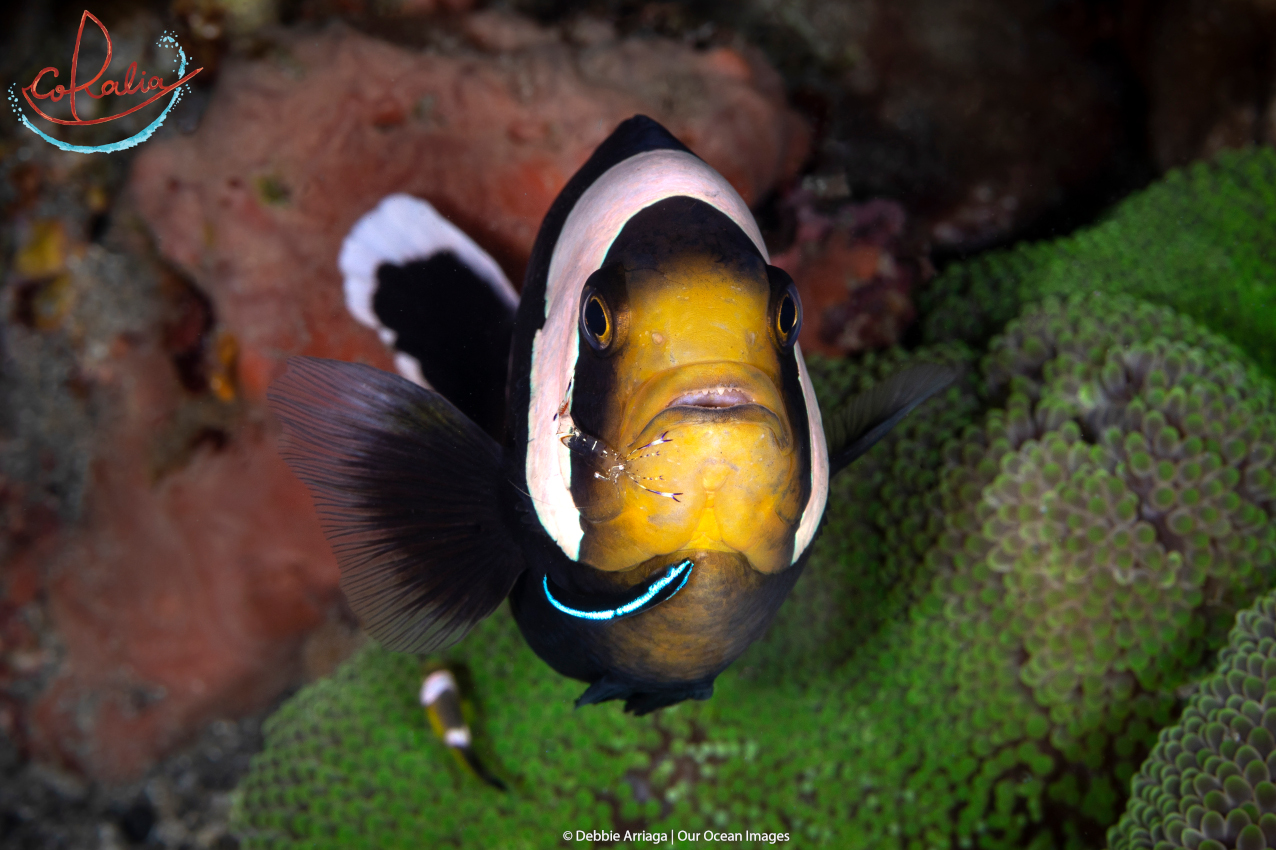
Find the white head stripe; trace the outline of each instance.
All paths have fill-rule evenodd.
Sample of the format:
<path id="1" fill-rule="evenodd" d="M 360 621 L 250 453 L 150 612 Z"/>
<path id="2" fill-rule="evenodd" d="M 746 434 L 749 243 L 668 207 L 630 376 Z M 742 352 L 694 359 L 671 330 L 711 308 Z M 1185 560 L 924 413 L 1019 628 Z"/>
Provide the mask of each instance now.
<path id="1" fill-rule="evenodd" d="M 556 418 L 575 370 L 578 347 L 577 309 L 581 291 L 589 275 L 600 267 L 617 235 L 636 213 L 666 198 L 680 196 L 695 198 L 719 210 L 739 226 L 769 263 L 769 256 L 753 216 L 734 188 L 716 171 L 696 157 L 683 151 L 659 150 L 638 154 L 611 167 L 582 194 L 564 223 L 550 263 L 546 285 L 545 322 L 533 341 L 528 419 L 527 482 L 539 520 L 569 558 L 577 559 L 583 534 L 578 511 L 570 493 L 570 452 L 557 437 L 562 423 Z M 823 464 L 818 474 L 813 462 L 812 492 L 799 529 L 805 528 L 808 514 L 814 514 L 813 526 L 817 524 L 827 494 L 827 454 L 818 412 L 803 365 L 803 388 L 811 424 L 814 463 L 817 453 Z"/>

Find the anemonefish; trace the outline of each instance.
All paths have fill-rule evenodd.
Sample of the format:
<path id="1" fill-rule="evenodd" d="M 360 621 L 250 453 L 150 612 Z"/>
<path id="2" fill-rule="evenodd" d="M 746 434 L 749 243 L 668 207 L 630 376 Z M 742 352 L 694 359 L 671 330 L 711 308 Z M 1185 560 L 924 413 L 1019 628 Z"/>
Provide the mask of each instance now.
<path id="1" fill-rule="evenodd" d="M 445 743 L 463 769 L 499 790 L 508 790 L 504 782 L 487 769 L 474 751 L 471 731 L 465 719 L 459 687 L 454 675 L 448 669 L 440 669 L 427 674 L 420 690 L 420 702 L 425 711 L 428 722 L 435 735 Z"/>
<path id="2" fill-rule="evenodd" d="M 793 280 L 773 265 L 750 209 L 723 178 L 655 122 L 640 115 L 621 124 L 563 188 L 540 228 L 519 298 L 484 252 L 422 202 L 394 195 L 356 225 L 341 254 L 349 308 L 399 350 L 400 376 L 352 363 L 297 357 L 270 391 L 271 406 L 284 427 L 284 457 L 311 491 L 342 572 L 342 588 L 368 633 L 390 649 L 426 654 L 452 644 L 506 600 L 527 643 L 551 668 L 589 684 L 576 705 L 619 699 L 635 714 L 712 694 L 714 679 L 763 633 L 804 567 L 824 513 L 830 477 L 876 442 L 908 412 L 953 380 L 945 366 L 918 366 L 821 416 L 797 342 L 803 311 Z M 481 377 L 509 353 L 503 418 Z"/>

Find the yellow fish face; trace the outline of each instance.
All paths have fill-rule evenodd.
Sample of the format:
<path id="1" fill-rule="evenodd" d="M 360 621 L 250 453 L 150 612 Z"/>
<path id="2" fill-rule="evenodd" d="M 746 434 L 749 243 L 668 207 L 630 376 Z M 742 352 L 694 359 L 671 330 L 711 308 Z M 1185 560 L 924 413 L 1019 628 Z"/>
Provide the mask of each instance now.
<path id="1" fill-rule="evenodd" d="M 803 404 L 793 368 L 786 369 L 800 317 L 796 294 L 786 280 L 774 280 L 757 254 L 720 251 L 714 243 L 700 250 L 685 250 L 659 258 L 653 267 L 608 266 L 593 276 L 582 294 L 581 345 L 571 408 L 575 427 L 604 444 L 601 450 L 573 465 L 572 494 L 582 518 L 581 561 L 602 571 L 624 571 L 664 555 L 674 559 L 687 549 L 740 555 L 754 570 L 772 574 L 791 565 L 796 529 L 809 494 L 810 468 L 806 417 L 796 429 L 793 412 Z"/>

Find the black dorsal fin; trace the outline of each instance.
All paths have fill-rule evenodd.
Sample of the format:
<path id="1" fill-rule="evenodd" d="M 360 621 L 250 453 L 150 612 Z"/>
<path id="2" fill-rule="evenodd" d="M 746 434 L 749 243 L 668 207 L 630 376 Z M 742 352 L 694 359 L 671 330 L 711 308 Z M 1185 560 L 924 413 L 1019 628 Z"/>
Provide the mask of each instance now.
<path id="1" fill-rule="evenodd" d="M 924 363 L 907 368 L 856 396 L 824 418 L 824 427 L 828 448 L 831 477 L 867 451 L 918 405 L 952 383 L 957 374 L 950 367 L 932 363 Z"/>
<path id="2" fill-rule="evenodd" d="M 518 297 L 498 264 L 483 249 L 424 200 L 398 193 L 388 196 L 355 223 L 344 241 L 339 260 L 347 306 L 356 320 L 377 332 L 383 342 L 397 351 L 395 360 L 399 373 L 440 393 L 492 436 L 501 440 L 505 424 L 505 387 L 510 340 Z"/>
<path id="3" fill-rule="evenodd" d="M 481 281 L 467 265 L 451 252 L 441 252 L 422 260 L 416 260 L 399 265 L 383 264 L 377 270 L 378 287 L 373 299 L 374 311 L 385 325 L 397 333 L 395 348 L 417 360 L 422 374 L 432 388 L 457 406 L 464 414 L 495 439 L 502 436 L 505 423 L 505 385 L 514 310 Z"/>
<path id="4" fill-rule="evenodd" d="M 427 653 L 453 644 L 500 604 L 523 568 L 522 557 L 507 528 L 502 497 L 501 451 L 493 440 L 440 395 L 392 374 L 363 365 L 306 357 L 292 357 L 286 374 L 271 386 L 267 399 L 284 427 L 282 454 L 292 470 L 309 488 L 341 570 L 341 586 L 368 633 L 391 650 Z"/>

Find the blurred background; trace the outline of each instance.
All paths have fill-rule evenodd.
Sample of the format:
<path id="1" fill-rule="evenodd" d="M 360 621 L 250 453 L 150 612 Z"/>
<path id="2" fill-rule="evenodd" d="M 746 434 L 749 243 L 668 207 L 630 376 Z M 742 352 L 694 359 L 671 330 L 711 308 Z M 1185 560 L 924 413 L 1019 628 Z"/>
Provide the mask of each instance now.
<path id="1" fill-rule="evenodd" d="M 226 828 L 229 794 L 260 743 L 260 720 L 298 687 L 330 672 L 361 643 L 307 495 L 277 457 L 263 394 L 289 354 L 306 353 L 392 367 L 394 353 L 346 312 L 335 258 L 348 228 L 390 191 L 428 198 L 520 280 L 541 218 L 566 180 L 621 119 L 643 112 L 661 122 L 726 176 L 756 210 L 776 262 L 794 275 L 806 304 L 803 349 L 839 357 L 914 339 L 914 300 L 943 265 L 998 246 L 1068 233 L 1172 168 L 1233 148 L 1276 143 L 1276 2 L 1263 0 L 709 0 L 702 2 L 403 0 L 99 0 L 87 8 L 111 30 L 114 58 L 105 78 L 121 79 L 129 62 L 172 80 L 171 54 L 154 43 L 171 31 L 202 70 L 154 138 L 124 153 L 61 152 L 6 115 L 0 122 L 0 847 L 238 847 Z M 84 2 L 13 2 L 0 11 L 0 80 L 14 93 L 50 64 L 67 73 Z M 78 145 L 116 141 L 154 119 L 157 106 L 117 122 L 48 131 Z M 80 68 L 100 68 L 107 44 L 90 24 L 80 54 Z M 122 107 L 81 97 L 81 117 L 105 117 Z"/>

